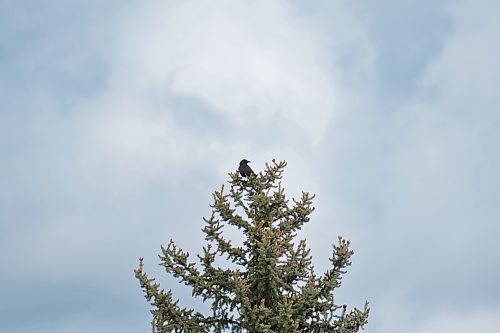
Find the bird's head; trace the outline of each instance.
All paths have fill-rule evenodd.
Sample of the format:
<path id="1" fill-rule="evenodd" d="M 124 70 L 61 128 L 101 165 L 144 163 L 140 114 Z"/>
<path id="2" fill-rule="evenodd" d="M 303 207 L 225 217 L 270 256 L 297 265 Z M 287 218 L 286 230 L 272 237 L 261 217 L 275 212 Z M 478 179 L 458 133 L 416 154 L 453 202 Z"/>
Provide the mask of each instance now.
<path id="1" fill-rule="evenodd" d="M 240 161 L 240 165 L 244 165 L 251 162 L 251 161 L 244 159 Z"/>

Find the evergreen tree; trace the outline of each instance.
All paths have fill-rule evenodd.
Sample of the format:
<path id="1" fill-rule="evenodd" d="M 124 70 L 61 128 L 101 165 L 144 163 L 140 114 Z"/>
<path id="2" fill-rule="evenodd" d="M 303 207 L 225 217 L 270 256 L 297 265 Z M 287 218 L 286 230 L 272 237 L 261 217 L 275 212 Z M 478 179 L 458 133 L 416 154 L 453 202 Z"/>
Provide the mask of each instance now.
<path id="1" fill-rule="evenodd" d="M 199 258 L 199 265 L 189 260 L 189 253 L 182 251 L 171 240 L 166 248 L 162 246 L 161 264 L 167 272 L 192 288 L 192 294 L 211 303 L 210 314 L 202 314 L 191 309 L 181 308 L 173 298 L 171 291 L 165 291 L 143 271 L 143 257 L 139 262 L 139 267 L 134 270 L 147 299 L 153 307 L 153 332 L 247 332 L 251 333 L 292 332 L 357 332 L 367 321 L 369 310 L 366 302 L 364 310 L 354 309 L 347 311 L 347 306 L 335 304 L 333 291 L 340 286 L 342 277 L 353 253 L 349 248 L 349 242 L 339 237 L 330 260 L 333 267 L 319 277 L 314 273 L 309 250 L 304 239 L 293 243 L 297 231 L 309 220 L 309 216 L 314 210 L 312 203 L 313 196 L 303 192 L 301 200 L 294 200 L 291 208 L 281 185 L 282 174 L 286 165 L 285 161 L 277 163 L 274 159 L 272 164 L 266 164 L 266 170 L 255 176 L 241 177 L 238 172 L 230 173 L 229 192 L 222 186 L 221 190 L 213 193 L 212 215 L 205 220 L 203 231 L 208 242 Z M 244 243 L 240 246 L 235 245 L 223 235 L 223 228 L 228 225 L 234 226 L 244 234 Z M 216 264 L 216 259 L 222 255 L 225 265 Z"/>

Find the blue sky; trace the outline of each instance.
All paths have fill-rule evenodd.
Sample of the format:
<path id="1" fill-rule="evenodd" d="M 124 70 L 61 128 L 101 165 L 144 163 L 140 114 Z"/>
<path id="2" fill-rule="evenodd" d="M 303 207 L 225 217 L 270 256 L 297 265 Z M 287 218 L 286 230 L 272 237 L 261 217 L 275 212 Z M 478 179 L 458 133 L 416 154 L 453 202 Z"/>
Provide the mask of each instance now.
<path id="1" fill-rule="evenodd" d="M 372 313 L 365 331 L 374 333 L 493 332 L 500 314 L 499 224 L 500 216 L 500 44 L 500 2 L 490 0 L 432 1 L 236 1 L 2 1 L 0 8 L 0 258 L 3 269 L 0 279 L 0 332 L 149 332 L 150 310 L 132 273 L 139 256 L 145 257 L 146 270 L 189 306 L 198 305 L 190 299 L 190 292 L 167 277 L 157 265 L 160 246 L 173 237 L 182 248 L 194 253 L 202 248 L 202 216 L 209 216 L 211 192 L 223 184 L 242 158 L 250 159 L 256 172 L 274 157 L 290 162 L 283 182 L 289 194 L 296 196 L 303 190 L 316 193 L 316 211 L 301 235 L 309 241 L 317 271 L 325 271 L 332 244 L 339 234 L 350 240 L 356 255 L 336 299 L 351 306 L 362 306 L 365 299 L 371 301 Z"/>

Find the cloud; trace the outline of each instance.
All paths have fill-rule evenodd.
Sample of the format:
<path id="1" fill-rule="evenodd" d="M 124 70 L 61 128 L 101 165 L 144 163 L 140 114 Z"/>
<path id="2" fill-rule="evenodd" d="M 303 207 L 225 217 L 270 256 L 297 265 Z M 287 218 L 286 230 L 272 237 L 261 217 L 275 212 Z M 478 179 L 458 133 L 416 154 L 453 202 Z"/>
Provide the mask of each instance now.
<path id="1" fill-rule="evenodd" d="M 2 113 L 4 134 L 17 152 L 6 157 L 8 167 L 17 168 L 15 175 L 6 181 L 2 194 L 5 220 L 2 247 L 12 253 L 6 264 L 13 267 L 7 278 L 13 282 L 18 275 L 31 276 L 34 270 L 39 270 L 41 279 L 86 278 L 105 275 L 124 263 L 110 264 L 110 258 L 122 251 L 134 252 L 125 244 L 145 235 L 144 217 L 161 230 L 179 229 L 178 238 L 192 241 L 189 231 L 175 227 L 176 219 L 198 221 L 206 210 L 189 207 L 189 212 L 177 209 L 180 201 L 202 196 L 209 199 L 214 177 L 221 179 L 240 158 L 252 156 L 257 170 L 273 157 L 291 159 L 298 166 L 294 172 L 315 182 L 313 169 L 309 170 L 305 150 L 314 141 L 318 143 L 338 111 L 337 100 L 341 98 L 336 81 L 336 66 L 323 47 L 325 35 L 312 22 L 301 18 L 295 7 L 286 2 L 196 4 L 192 2 L 177 4 L 152 1 L 145 5 L 129 7 L 131 11 L 114 13 L 113 21 L 102 21 L 104 14 L 95 16 L 81 8 L 84 14 L 67 35 L 64 28 L 70 19 L 58 21 L 41 31 L 41 43 L 28 42 L 15 63 L 29 89 L 24 93 L 14 89 L 7 99 L 10 110 L 21 105 L 24 113 Z M 24 243 L 40 249 L 35 265 L 17 265 L 31 255 Z M 43 21 L 51 13 L 31 7 L 30 20 Z M 54 72 L 60 73 L 60 82 L 54 84 Z M 31 224 L 33 232 L 27 235 L 22 231 Z M 111 6 L 102 11 L 109 14 L 115 8 Z M 56 268 L 65 267 L 63 274 Z M 180 113 L 194 115 L 193 119 Z M 102 33 L 90 27 L 102 29 Z"/>
<path id="2" fill-rule="evenodd" d="M 2 262 L 9 268 L 3 279 L 10 283 L 25 283 L 21 297 L 12 293 L 1 307 L 24 313 L 31 294 L 38 293 L 38 304 L 44 308 L 75 307 L 75 313 L 57 317 L 56 324 L 36 323 L 51 331 L 83 328 L 103 309 L 87 308 L 111 300 L 127 315 L 147 307 L 131 274 L 137 256 L 144 256 L 151 276 L 165 277 L 155 263 L 160 243 L 172 238 L 194 253 L 201 243 L 201 217 L 209 212 L 210 194 L 243 157 L 251 159 L 254 170 L 262 170 L 265 162 L 275 157 L 290 162 L 283 182 L 289 193 L 296 197 L 302 189 L 318 194 L 314 217 L 303 233 L 312 247 L 317 269 L 325 268 L 332 241 L 340 234 L 351 240 L 357 255 L 337 299 L 360 306 L 366 297 L 374 305 L 368 330 L 430 332 L 434 329 L 454 328 L 458 319 L 466 328 L 480 321 L 489 324 L 496 312 L 466 311 L 497 303 L 499 271 L 490 265 L 500 256 L 496 242 L 500 180 L 495 167 L 500 163 L 498 121 L 499 99 L 498 26 L 493 3 L 454 2 L 448 6 L 449 36 L 439 32 L 432 49 L 414 53 L 411 79 L 403 68 L 408 60 L 402 58 L 396 67 L 386 65 L 412 51 L 394 52 L 400 45 L 383 29 L 373 29 L 358 11 L 338 1 L 311 5 L 286 1 L 264 2 L 166 2 L 152 1 L 100 9 L 96 15 L 89 8 L 71 30 L 64 29 L 71 16 L 40 31 L 40 42 L 24 41 L 21 56 L 9 55 L 11 80 L 0 79 L 5 112 L 0 113 L 2 133 L 1 250 L 11 255 Z M 382 93 L 396 83 L 378 75 L 392 69 L 412 93 L 397 96 L 397 103 Z M 411 17 L 419 28 L 415 35 L 427 37 L 438 23 L 424 25 L 425 18 Z M 390 31 L 400 29 L 409 12 L 397 13 L 396 25 L 389 24 Z M 50 15 L 50 10 L 29 14 L 30 22 Z M 135 319 L 147 325 L 146 310 Z M 176 296 L 190 296 L 174 284 Z M 60 298 L 54 304 L 47 301 L 57 291 Z M 70 298 L 78 300 L 79 305 L 65 302 Z M 387 16 L 377 11 L 380 22 Z M 94 332 L 106 326 L 97 323 Z M 73 295 L 70 290 L 85 290 Z"/>
<path id="3" fill-rule="evenodd" d="M 500 50 L 495 44 L 500 26 L 490 15 L 488 5 L 477 9 L 475 3 L 465 1 L 450 6 L 450 13 L 453 19 L 455 33 L 445 41 L 442 52 L 430 63 L 422 76 L 419 90 L 397 118 L 403 120 L 406 131 L 404 148 L 397 166 L 401 172 L 401 190 L 409 195 L 408 206 L 400 206 L 401 210 L 418 212 L 411 220 L 432 223 L 434 230 L 426 237 L 452 237 L 457 243 L 447 242 L 450 252 L 464 250 L 463 243 L 470 237 L 488 239 L 487 228 L 496 228 L 493 216 L 499 216 L 495 202 L 500 193 L 496 189 L 500 180 L 493 166 L 500 161 L 500 151 L 489 144 L 500 140 L 496 124 L 499 118 L 500 95 L 491 88 L 499 84 L 500 67 L 495 56 Z M 468 228 L 467 232 L 455 229 L 461 225 Z M 414 209 L 416 203 L 422 204 L 425 209 Z"/>
<path id="4" fill-rule="evenodd" d="M 119 15 L 117 34 L 107 87 L 99 96 L 79 105 L 76 109 L 81 118 L 82 129 L 80 143 L 82 172 L 116 180 L 117 184 L 131 188 L 144 181 L 176 178 L 170 171 L 204 165 L 203 172 L 218 172 L 245 156 L 262 163 L 273 158 L 300 158 L 299 165 L 307 165 L 308 151 L 315 143 L 317 149 L 329 126 L 353 100 L 348 88 L 341 92 L 340 83 L 346 78 L 346 69 L 340 70 L 339 59 L 349 56 L 349 67 L 359 77 L 370 76 L 366 60 L 371 57 L 358 56 L 361 50 L 368 55 L 370 47 L 362 30 L 347 9 L 338 5 L 328 7 L 335 17 L 336 42 L 330 49 L 322 25 L 301 16 L 298 8 L 285 1 L 272 2 L 212 3 L 184 2 L 180 4 L 151 1 Z M 350 33 L 344 37 L 341 24 L 348 26 Z"/>
<path id="5" fill-rule="evenodd" d="M 482 5 L 471 1 L 461 1 L 449 5 L 448 10 L 453 19 L 453 35 L 447 40 L 439 57 L 429 65 L 427 72 L 420 85 L 431 96 L 437 95 L 445 102 L 456 108 L 470 107 L 485 115 L 494 111 L 487 107 L 498 105 L 500 97 L 494 87 L 498 85 L 500 80 L 497 74 L 500 72 L 500 66 L 496 60 L 500 55 L 500 46 L 493 42 L 497 39 L 500 24 L 493 13 L 500 8 L 498 3 L 491 1 L 483 1 Z"/>
<path id="6" fill-rule="evenodd" d="M 498 293 L 494 283 L 500 272 L 491 266 L 500 256 L 495 237 L 500 231 L 497 221 L 500 214 L 498 206 L 500 178 L 494 167 L 500 163 L 500 151 L 494 143 L 500 141 L 498 127 L 500 96 L 492 87 L 498 86 L 500 73 L 497 57 L 498 24 L 487 11 L 493 9 L 485 4 L 477 8 L 477 3 L 466 1 L 450 4 L 448 12 L 452 32 L 442 40 L 441 50 L 431 58 L 419 76 L 417 87 L 409 98 L 396 107 L 390 100 L 377 100 L 374 104 L 362 103 L 351 110 L 336 127 L 334 123 L 328 140 L 331 144 L 324 158 L 325 162 L 319 172 L 324 183 L 322 192 L 326 194 L 328 217 L 312 230 L 315 235 L 341 234 L 351 239 L 355 252 L 354 263 L 338 296 L 355 304 L 365 297 L 373 304 L 372 318 L 368 327 L 377 331 L 405 331 L 425 318 L 424 312 L 447 308 L 458 313 L 472 306 L 484 306 L 484 302 L 497 305 Z M 319 237 L 312 245 L 317 259 L 325 256 L 326 241 Z M 391 318 L 393 323 L 383 324 Z"/>
<path id="7" fill-rule="evenodd" d="M 310 22 L 301 17 L 295 8 L 285 1 L 267 2 L 241 2 L 237 4 L 225 1 L 213 3 L 191 1 L 176 4 L 153 1 L 134 12 L 122 37 L 119 51 L 124 73 L 132 74 L 131 78 L 137 85 L 161 91 L 169 90 L 173 94 L 198 98 L 209 107 L 211 112 L 221 113 L 231 118 L 237 126 L 256 126 L 276 117 L 276 124 L 291 122 L 306 131 L 307 136 L 318 142 L 329 123 L 341 113 L 339 106 L 342 95 L 337 83 L 340 79 L 335 62 L 328 57 L 323 45 L 326 37 Z"/>
<path id="8" fill-rule="evenodd" d="M 449 332 L 464 333 L 473 331 L 480 332 L 494 332 L 498 326 L 498 319 L 500 314 L 500 310 L 496 309 L 490 309 L 488 310 L 480 310 L 482 311 L 473 310 L 466 313 L 437 313 L 430 319 L 419 325 L 410 331 L 412 333 L 428 333 Z"/>
<path id="9" fill-rule="evenodd" d="M 379 249 L 387 262 L 385 272 L 374 266 L 373 270 L 380 280 L 392 284 L 399 281 L 408 295 L 407 301 L 425 304 L 429 312 L 444 305 L 458 311 L 469 305 L 478 305 L 486 299 L 491 300 L 498 296 L 497 291 L 490 295 L 495 280 L 500 273 L 490 266 L 500 255 L 494 236 L 500 231 L 497 221 L 500 212 L 498 206 L 500 178 L 494 167 L 500 163 L 500 150 L 492 143 L 500 141 L 498 127 L 500 95 L 491 89 L 499 83 L 500 66 L 496 60 L 499 25 L 489 12 L 492 8 L 488 6 L 479 6 L 474 2 L 465 1 L 449 5 L 454 32 L 443 43 L 442 51 L 429 63 L 412 98 L 396 113 L 391 116 L 383 128 L 399 141 L 391 143 L 392 151 L 382 164 L 386 171 L 377 191 L 382 195 L 373 201 L 378 203 L 379 222 L 367 230 L 376 232 L 377 237 L 368 244 L 374 248 Z M 472 266 L 474 273 L 468 271 Z"/>

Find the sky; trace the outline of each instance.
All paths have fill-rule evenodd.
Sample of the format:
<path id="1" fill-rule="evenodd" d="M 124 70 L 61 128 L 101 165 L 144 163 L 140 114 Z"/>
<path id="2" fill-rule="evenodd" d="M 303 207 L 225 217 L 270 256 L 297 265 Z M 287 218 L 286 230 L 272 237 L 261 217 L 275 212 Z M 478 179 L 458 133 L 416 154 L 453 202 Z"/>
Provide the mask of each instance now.
<path id="1" fill-rule="evenodd" d="M 198 307 L 189 290 L 166 275 L 158 265 L 161 245 L 174 238 L 179 246 L 194 254 L 203 246 L 202 217 L 210 215 L 211 193 L 225 183 L 242 158 L 250 159 L 253 170 L 260 171 L 274 158 L 289 162 L 283 182 L 289 196 L 298 197 L 302 190 L 316 194 L 314 215 L 299 235 L 308 241 L 318 274 L 327 269 L 332 244 L 339 234 L 350 240 L 355 254 L 336 301 L 361 308 L 367 299 L 372 307 L 366 333 L 494 332 L 500 317 L 500 245 L 500 89 L 500 2 L 492 0 L 420 1 L 395 0 L 315 1 L 194 1 L 0 0 L 0 289 L 0 333 L 150 332 L 150 309 L 133 274 L 139 257 L 145 257 L 145 270 L 178 298 L 183 306 Z"/>

